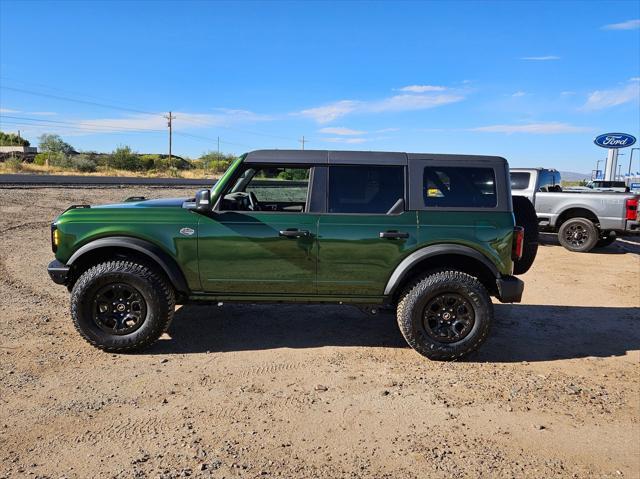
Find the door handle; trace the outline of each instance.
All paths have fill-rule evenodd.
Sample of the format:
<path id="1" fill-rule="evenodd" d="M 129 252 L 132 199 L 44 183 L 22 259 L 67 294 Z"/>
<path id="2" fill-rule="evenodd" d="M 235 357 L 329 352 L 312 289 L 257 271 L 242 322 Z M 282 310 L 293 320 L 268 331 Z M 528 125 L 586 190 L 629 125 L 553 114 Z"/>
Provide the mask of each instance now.
<path id="1" fill-rule="evenodd" d="M 379 235 L 380 238 L 395 239 L 402 239 L 409 238 L 409 233 L 404 232 L 392 231 L 388 231 L 384 232 L 380 232 Z"/>
<path id="2" fill-rule="evenodd" d="M 289 229 L 285 230 L 280 230 L 279 232 L 279 236 L 281 237 L 292 238 L 296 238 L 305 237 L 309 236 L 309 231 L 307 230 L 292 229 Z"/>

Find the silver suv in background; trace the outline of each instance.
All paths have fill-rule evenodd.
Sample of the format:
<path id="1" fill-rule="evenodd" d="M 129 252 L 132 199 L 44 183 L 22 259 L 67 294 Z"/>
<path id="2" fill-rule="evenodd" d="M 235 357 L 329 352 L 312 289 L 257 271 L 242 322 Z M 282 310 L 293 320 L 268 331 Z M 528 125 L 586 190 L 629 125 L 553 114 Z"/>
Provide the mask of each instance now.
<path id="1" fill-rule="evenodd" d="M 538 219 L 540 231 L 557 232 L 560 244 L 570 251 L 587 252 L 596 247 L 603 247 L 611 244 L 621 235 L 640 233 L 640 220 L 638 214 L 638 206 L 640 195 L 629 193 L 586 190 L 562 191 L 560 172 L 555 170 L 542 168 L 530 168 L 526 169 L 510 169 L 512 194 L 527 197 L 534 205 Z"/>

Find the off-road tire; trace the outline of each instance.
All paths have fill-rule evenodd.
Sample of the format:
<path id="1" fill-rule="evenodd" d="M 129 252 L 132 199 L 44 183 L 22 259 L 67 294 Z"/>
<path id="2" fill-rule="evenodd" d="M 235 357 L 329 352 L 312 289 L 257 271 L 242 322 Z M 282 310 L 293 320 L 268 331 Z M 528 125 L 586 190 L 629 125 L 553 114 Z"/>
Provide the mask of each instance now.
<path id="1" fill-rule="evenodd" d="M 558 240 L 561 245 L 569 251 L 578 252 L 590 252 L 596 245 L 600 236 L 600 234 L 596 226 L 589 219 L 577 217 L 566 220 L 560 227 L 558 231 Z M 578 245 L 566 237 L 572 228 L 576 228 L 580 229 L 587 238 L 583 240 Z"/>
<path id="2" fill-rule="evenodd" d="M 518 275 L 526 273 L 532 266 L 536 257 L 538 249 L 539 241 L 538 220 L 535 208 L 528 198 L 521 196 L 513 196 L 512 201 L 515 220 L 516 225 L 524 228 L 524 240 L 522 257 L 514 261 L 514 267 L 513 274 Z"/>
<path id="3" fill-rule="evenodd" d="M 110 352 L 131 352 L 141 350 L 151 345 L 168 329 L 174 314 L 175 306 L 175 295 L 174 291 L 162 274 L 144 265 L 126 261 L 112 261 L 99 264 L 90 268 L 79 277 L 71 292 L 71 312 L 75 328 L 85 340 L 95 347 Z M 93 317 L 94 299 L 99 289 L 114 283 L 126 285 L 136 289 L 144 299 L 146 314 L 138 329 L 128 334 L 121 335 L 111 334 L 100 328 Z"/>
<path id="4" fill-rule="evenodd" d="M 477 278 L 458 271 L 449 270 L 434 273 L 419 280 L 403 293 L 397 305 L 397 319 L 401 333 L 409 345 L 420 354 L 432 360 L 453 360 L 458 359 L 476 350 L 485 340 L 491 328 L 494 317 L 493 305 L 487 291 Z M 423 320 L 424 308 L 433 298 L 446 293 L 451 293 L 459 295 L 466 299 L 473 307 L 474 323 L 467 335 L 457 342 L 440 342 L 433 338 L 426 332 Z"/>
<path id="5" fill-rule="evenodd" d="M 614 234 L 612 234 L 606 237 L 602 238 L 601 238 L 596 242 L 595 248 L 603 248 L 608 246 L 612 244 L 617 240 L 617 236 Z"/>

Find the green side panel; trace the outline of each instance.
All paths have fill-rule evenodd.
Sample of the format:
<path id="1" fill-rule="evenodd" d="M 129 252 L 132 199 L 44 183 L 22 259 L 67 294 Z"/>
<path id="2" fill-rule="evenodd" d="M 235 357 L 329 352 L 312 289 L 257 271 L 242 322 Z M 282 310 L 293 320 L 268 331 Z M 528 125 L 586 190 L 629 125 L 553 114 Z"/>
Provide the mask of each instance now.
<path id="1" fill-rule="evenodd" d="M 416 249 L 419 243 L 416 220 L 416 212 L 405 212 L 398 215 L 325 214 L 319 218 L 319 231 L 318 294 L 323 295 L 334 295 L 338 296 L 353 295 L 378 296 L 383 295 L 386 284 L 396 266 L 409 254 Z M 380 238 L 380 232 L 395 231 L 409 233 L 408 239 L 388 239 Z"/>
<path id="2" fill-rule="evenodd" d="M 317 245 L 316 240 L 318 216 L 314 214 L 297 213 L 245 212 L 223 212 L 201 217 L 199 225 L 199 248 L 202 289 L 207 292 L 239 294 L 261 293 L 266 294 L 316 294 L 315 282 L 317 261 Z M 296 238 L 281 237 L 279 231 L 289 229 L 307 230 L 310 234 L 306 237 Z"/>
<path id="3" fill-rule="evenodd" d="M 419 232 L 419 243 L 424 246 L 441 243 L 451 243 L 464 245 L 474 249 L 481 253 L 496 265 L 501 274 L 511 274 L 512 270 L 511 252 L 514 223 L 513 214 L 504 212 L 465 212 L 424 210 L 418 212 Z"/>
<path id="4" fill-rule="evenodd" d="M 197 245 L 197 225 L 199 216 L 193 212 L 179 207 L 124 207 L 116 205 L 112 207 L 102 207 L 70 210 L 64 213 L 55 221 L 61 234 L 61 243 L 56 253 L 56 258 L 65 263 L 77 249 L 95 239 L 113 236 L 127 236 L 146 240 L 158 246 L 175 259 L 182 271 L 190 289 L 197 290 L 201 288 L 198 268 Z M 191 236 L 180 235 L 180 230 L 185 227 L 193 229 L 195 233 Z"/>

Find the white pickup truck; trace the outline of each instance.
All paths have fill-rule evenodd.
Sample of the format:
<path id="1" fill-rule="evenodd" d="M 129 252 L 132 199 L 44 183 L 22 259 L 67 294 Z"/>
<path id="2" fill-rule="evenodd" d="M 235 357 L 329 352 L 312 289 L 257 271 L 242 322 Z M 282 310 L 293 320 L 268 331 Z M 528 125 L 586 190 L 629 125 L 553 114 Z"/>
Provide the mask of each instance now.
<path id="1" fill-rule="evenodd" d="M 526 169 L 510 169 L 512 194 L 527 197 L 535 206 L 540 230 L 557 232 L 560 244 L 570 251 L 587 252 L 594 248 L 607 246 L 614 242 L 619 235 L 640 234 L 640 220 L 638 212 L 639 195 L 631 193 L 596 191 L 592 190 L 580 191 L 563 191 L 560 185 L 561 180 L 559 171 L 543 168 L 530 168 Z"/>

